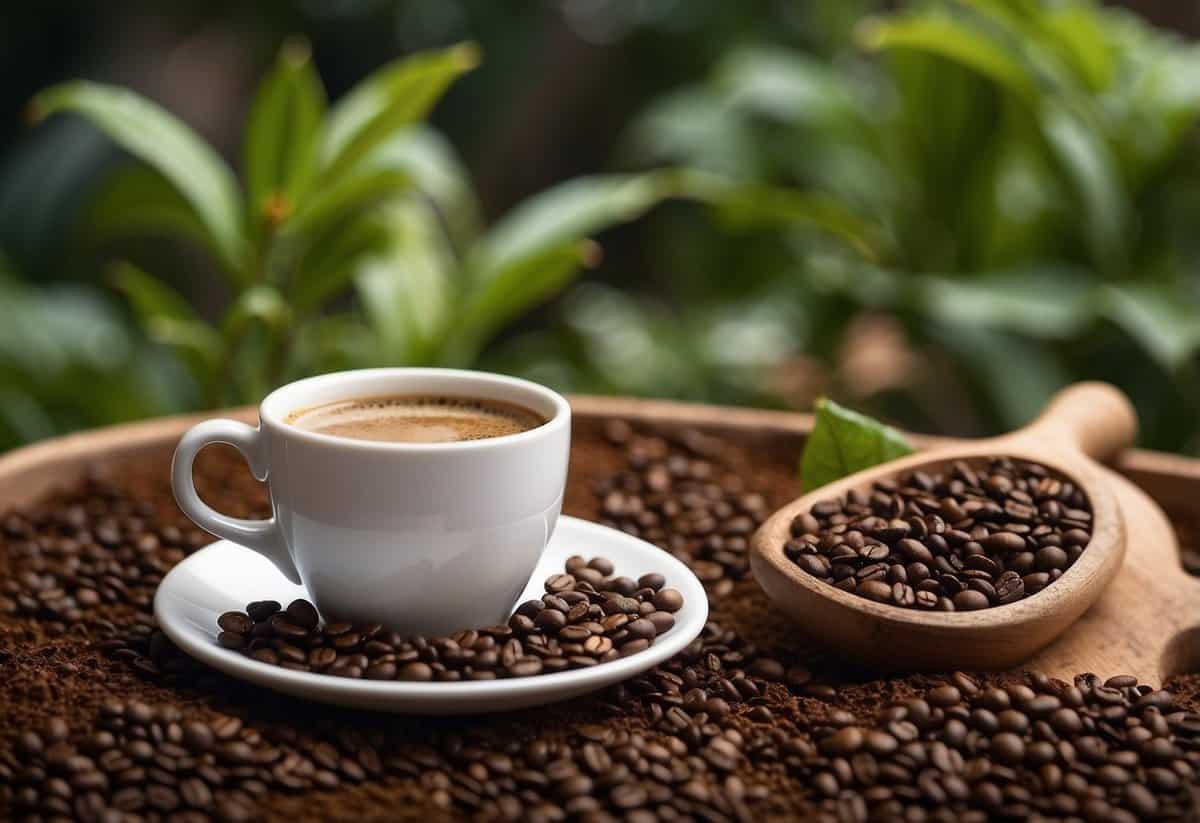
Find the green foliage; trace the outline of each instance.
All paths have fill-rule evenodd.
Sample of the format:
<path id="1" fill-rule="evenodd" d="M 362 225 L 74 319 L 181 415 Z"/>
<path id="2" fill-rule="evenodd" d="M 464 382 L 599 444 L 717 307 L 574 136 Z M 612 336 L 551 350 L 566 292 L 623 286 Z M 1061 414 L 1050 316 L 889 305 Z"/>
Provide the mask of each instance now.
<path id="1" fill-rule="evenodd" d="M 808 492 L 846 476 L 912 453 L 913 449 L 898 431 L 871 418 L 843 407 L 828 398 L 819 398 L 815 405 L 815 417 L 813 429 L 806 441 L 801 460 L 800 473 L 804 491 Z"/>
<path id="2" fill-rule="evenodd" d="M 659 202 L 682 191 L 678 174 L 669 171 L 581 178 L 552 187 L 524 201 L 483 233 L 470 229 L 479 210 L 465 178 L 457 177 L 458 162 L 440 168 L 441 197 L 413 198 L 397 204 L 384 218 L 391 229 L 386 247 L 366 262 L 355 278 L 367 323 L 381 339 L 384 362 L 467 366 L 476 360 L 486 342 L 513 319 L 562 290 L 582 269 L 598 261 L 599 248 L 585 236 L 634 219 Z M 424 155 L 424 160 L 451 158 L 448 144 Z M 417 136 L 431 146 L 439 139 L 429 131 Z"/>
<path id="3" fill-rule="evenodd" d="M 633 125 L 626 153 L 635 160 L 688 165 L 726 178 L 725 185 L 706 184 L 705 195 L 726 228 L 773 254 L 759 268 L 795 291 L 821 335 L 807 351 L 835 363 L 850 319 L 866 309 L 897 317 L 914 347 L 935 346 L 951 355 L 956 384 L 966 386 L 984 430 L 1015 426 L 1063 380 L 1113 376 L 1098 351 L 1149 360 L 1151 373 L 1123 381 L 1146 417 L 1155 418 L 1163 403 L 1190 410 L 1165 427 L 1147 426 L 1148 442 L 1169 449 L 1200 445 L 1200 288 L 1190 234 L 1200 167 L 1200 150 L 1187 136 L 1200 116 L 1200 66 L 1200 49 L 1154 30 L 1127 13 L 1083 0 L 1062 3 L 983 0 L 933 0 L 861 21 L 855 32 L 859 50 L 827 64 L 794 52 L 758 46 L 737 49 L 717 64 L 706 83 L 674 93 Z M 929 406 L 916 384 L 899 406 L 910 425 L 940 425 L 913 411 Z"/>
<path id="4" fill-rule="evenodd" d="M 325 369 L 382 364 L 470 364 L 491 337 L 532 307 L 554 295 L 598 257 L 598 248 L 585 236 L 633 218 L 680 188 L 669 172 L 576 180 L 533 197 L 484 232 L 473 188 L 449 143 L 419 123 L 455 79 L 478 64 L 478 50 L 472 43 L 416 54 L 382 67 L 330 107 L 306 43 L 289 40 L 261 84 L 248 116 L 243 153 L 244 190 L 218 155 L 174 116 L 128 91 L 90 83 L 73 83 L 43 91 L 30 105 L 36 119 L 67 111 L 85 117 L 141 163 L 124 168 L 101 190 L 89 210 L 92 237 L 150 233 L 197 242 L 208 250 L 231 286 L 232 296 L 218 324 L 209 323 L 171 285 L 128 262 L 115 266 L 112 279 L 150 338 L 175 349 L 209 406 L 253 400 L 283 380 Z M 330 315 L 327 308 L 353 291 L 352 311 Z"/>
<path id="5" fill-rule="evenodd" d="M 180 410 L 187 402 L 185 379 L 170 362 L 148 350 L 127 330 L 118 307 L 102 293 L 92 288 L 76 286 L 37 289 L 26 284 L 0 259 L 0 450 L 30 441 L 80 428 Z"/>
<path id="6" fill-rule="evenodd" d="M 114 282 L 128 297 L 150 338 L 179 349 L 210 405 L 248 399 L 279 379 L 290 358 L 293 327 L 339 292 L 339 288 L 314 289 L 313 278 L 352 268 L 371 246 L 347 244 L 343 238 L 363 236 L 374 206 L 412 191 L 411 181 L 405 171 L 376 163 L 370 151 L 382 141 L 398 135 L 422 117 L 454 78 L 476 64 L 476 49 L 469 44 L 411 57 L 381 68 L 327 115 L 324 91 L 305 44 L 288 42 L 260 86 L 248 119 L 244 154 L 245 192 L 219 156 L 174 116 L 129 91 L 90 83 L 71 83 L 41 92 L 30 105 L 37 118 L 65 111 L 84 116 L 143 164 L 126 169 L 109 184 L 91 210 L 101 231 L 156 231 L 204 242 L 235 291 L 221 323 L 210 325 L 164 282 L 127 264 L 119 267 Z M 307 296 L 303 312 L 293 311 L 289 301 L 293 288 Z"/>

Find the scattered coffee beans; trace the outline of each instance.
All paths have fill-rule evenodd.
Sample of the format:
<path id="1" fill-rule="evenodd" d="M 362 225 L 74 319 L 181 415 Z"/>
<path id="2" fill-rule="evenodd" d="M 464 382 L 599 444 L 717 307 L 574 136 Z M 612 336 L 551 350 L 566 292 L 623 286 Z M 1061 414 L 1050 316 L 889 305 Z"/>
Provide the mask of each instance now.
<path id="1" fill-rule="evenodd" d="M 1091 538 L 1092 516 L 1085 494 L 1071 482 L 1034 463 L 999 457 L 970 463 L 958 460 L 946 473 L 917 471 L 895 480 L 877 482 L 869 493 L 853 491 L 846 498 L 821 501 L 792 521 L 792 538 L 784 546 L 785 554 L 804 571 L 845 591 L 875 601 L 905 608 L 945 611 L 967 611 L 1007 604 L 1037 593 L 1060 577 L 1082 553 Z"/>
<path id="2" fill-rule="evenodd" d="M 607 440 L 622 449 L 626 467 L 597 484 L 596 491 L 601 500 L 601 521 L 667 549 L 678 558 L 690 565 L 714 599 L 732 592 L 734 582 L 748 575 L 749 565 L 747 552 L 749 538 L 770 512 L 763 495 L 748 488 L 743 475 L 732 470 L 723 458 L 729 450 L 723 442 L 686 428 L 671 437 L 639 435 L 624 421 L 611 421 L 604 431 Z"/>
<path id="3" fill-rule="evenodd" d="M 989 820 L 1074 819 L 1128 823 L 1149 819 L 1183 819 L 1197 810 L 1191 791 L 1200 763 L 1200 714 L 1180 710 L 1170 693 L 1153 690 L 1127 675 L 1103 680 L 1092 674 L 1078 675 L 1070 686 L 1034 673 L 1024 682 L 987 686 L 962 673 L 922 695 L 889 706 L 867 721 L 845 712 L 834 713 L 785 745 L 787 766 L 814 786 L 827 820 L 951 820 L 984 823 Z"/>
<path id="4" fill-rule="evenodd" d="M 577 555 L 567 559 L 564 572 L 547 578 L 543 598 L 522 602 L 506 624 L 461 631 L 449 637 L 407 637 L 376 624 L 355 624 L 333 621 L 320 625 L 316 608 L 301 598 L 284 608 L 274 600 L 248 603 L 245 612 L 229 611 L 219 617 L 217 643 L 261 662 L 294 670 L 373 680 L 450 681 L 524 677 L 595 666 L 645 650 L 675 625 L 674 613 L 684 606 L 681 593 L 666 586 L 662 574 L 646 574 L 636 580 L 614 575 L 613 563 L 600 556 L 589 560 Z"/>
<path id="5" fill-rule="evenodd" d="M 1071 685 L 1034 676 L 846 678 L 833 653 L 797 644 L 790 626 L 774 618 L 753 582 L 739 579 L 738 551 L 718 556 L 683 518 L 672 520 L 672 496 L 703 488 L 705 481 L 676 479 L 664 499 L 650 507 L 666 518 L 644 527 L 622 514 L 622 526 L 657 541 L 708 574 L 712 618 L 700 636 L 666 663 L 598 694 L 528 711 L 462 718 L 408 718 L 307 703 L 227 677 L 185 656 L 157 629 L 149 605 L 157 579 L 182 557 L 210 539 L 192 529 L 171 498 L 166 460 L 158 458 L 61 490 L 0 520 L 0 819 L 190 821 L 380 819 L 555 821 L 909 820 L 914 821 L 1195 819 L 1200 746 L 1195 676 L 1172 681 L 1172 694 L 1151 691 L 1130 677 L 1080 677 Z M 771 493 L 770 507 L 793 497 L 791 455 L 740 449 L 685 430 L 659 437 L 613 421 L 606 429 L 580 419 L 568 506 L 573 513 L 596 517 L 610 493 L 643 483 L 641 451 L 708 463 L 721 489 L 705 510 L 715 521 L 706 535 L 721 534 L 727 520 L 750 516 L 737 505 L 739 473 Z M 306 604 L 260 602 L 220 621 L 228 644 L 270 630 L 269 649 L 285 660 L 293 637 L 319 638 L 318 666 L 360 653 L 372 666 L 375 634 L 349 655 L 339 650 Z M 212 449 L 200 457 L 195 475 L 204 498 L 239 517 L 262 517 L 269 503 L 238 457 Z M 602 644 L 607 634 L 570 641 L 572 622 L 537 615 L 528 616 L 537 632 L 557 642 Z M 633 581 L 656 592 L 650 607 L 667 612 L 673 598 L 656 579 Z M 572 591 L 566 576 L 553 577 L 546 595 Z M 578 582 L 588 574 L 565 569 Z"/>

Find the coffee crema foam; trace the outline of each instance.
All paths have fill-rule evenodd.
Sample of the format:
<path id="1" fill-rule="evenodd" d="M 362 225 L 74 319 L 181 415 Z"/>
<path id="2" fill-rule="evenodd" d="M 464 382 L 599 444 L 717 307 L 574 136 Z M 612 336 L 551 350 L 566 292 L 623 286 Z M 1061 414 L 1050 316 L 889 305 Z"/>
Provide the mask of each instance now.
<path id="1" fill-rule="evenodd" d="M 405 395 L 346 399 L 294 411 L 287 415 L 285 422 L 307 431 L 353 439 L 390 442 L 431 443 L 470 441 L 515 434 L 538 427 L 546 422 L 542 416 L 522 406 L 492 399 L 433 395 Z"/>

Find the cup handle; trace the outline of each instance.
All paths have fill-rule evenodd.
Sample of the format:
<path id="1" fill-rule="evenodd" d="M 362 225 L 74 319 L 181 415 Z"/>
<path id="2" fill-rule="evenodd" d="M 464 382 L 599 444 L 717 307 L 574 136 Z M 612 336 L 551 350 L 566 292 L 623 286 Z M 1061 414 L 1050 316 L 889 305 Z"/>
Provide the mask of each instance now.
<path id="1" fill-rule="evenodd" d="M 301 580 L 276 519 L 252 520 L 235 518 L 216 511 L 202 500 L 196 490 L 192 471 L 195 458 L 199 451 L 207 445 L 218 443 L 228 444 L 238 449 L 247 461 L 254 477 L 260 481 L 267 481 L 268 467 L 263 450 L 260 430 L 240 422 L 226 419 L 214 419 L 199 423 L 184 434 L 175 451 L 172 466 L 172 486 L 176 500 L 184 513 L 200 527 L 217 536 L 254 550 L 266 557 L 293 583 L 301 584 Z"/>

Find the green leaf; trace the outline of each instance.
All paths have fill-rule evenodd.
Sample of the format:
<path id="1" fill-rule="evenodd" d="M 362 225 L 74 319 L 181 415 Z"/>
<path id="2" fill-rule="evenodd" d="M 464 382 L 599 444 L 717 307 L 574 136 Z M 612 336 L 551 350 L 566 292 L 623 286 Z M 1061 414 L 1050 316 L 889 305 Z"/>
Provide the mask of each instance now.
<path id="1" fill-rule="evenodd" d="M 801 479 L 804 491 L 808 492 L 851 474 L 910 454 L 914 451 L 898 431 L 871 418 L 840 406 L 828 398 L 821 398 L 816 402 L 814 427 L 806 441 L 801 460 Z"/>
<path id="2" fill-rule="evenodd" d="M 421 52 L 394 62 L 378 70 L 357 86 L 332 108 L 320 152 L 322 172 L 326 180 L 335 180 L 353 168 L 358 161 L 398 130 L 423 118 L 454 80 L 479 64 L 479 48 L 474 43 L 463 43 L 441 50 Z"/>
<path id="3" fill-rule="evenodd" d="M 84 116 L 123 148 L 155 169 L 175 187 L 190 206 L 207 233 L 221 263 L 234 278 L 244 281 L 247 275 L 243 267 L 246 245 L 242 229 L 242 212 L 235 178 L 221 158 L 178 118 L 146 99 L 132 92 L 112 86 L 80 81 L 52 87 L 33 97 L 30 110 L 33 118 L 39 120 L 59 112 L 71 112 Z"/>
<path id="4" fill-rule="evenodd" d="M 412 180 L 403 170 L 382 168 L 362 172 L 344 177 L 313 193 L 301 203 L 300 208 L 282 223 L 281 233 L 285 238 L 311 242 L 335 226 L 349 220 L 367 208 L 411 190 Z"/>
<path id="5" fill-rule="evenodd" d="M 472 251 L 467 263 L 472 283 L 484 284 L 502 270 L 550 247 L 577 240 L 619 224 L 633 220 L 658 203 L 680 191 L 687 174 L 668 170 L 638 175 L 606 175 L 578 178 L 548 189 L 524 201 L 498 221 Z"/>
<path id="6" fill-rule="evenodd" d="M 1035 80 L 1021 62 L 992 38 L 962 21 L 942 14 L 919 14 L 901 17 L 868 19 L 859 29 L 859 42 L 863 48 L 873 51 L 904 49 L 936 55 L 982 75 L 1029 103 L 1037 103 L 1037 89 Z"/>
<path id="7" fill-rule="evenodd" d="M 95 242 L 102 242 L 116 235 L 155 235 L 187 237 L 203 245 L 209 244 L 210 236 L 190 205 L 170 182 L 150 166 L 130 165 L 116 171 L 101 187 L 87 205 L 86 227 Z M 217 254 L 217 249 L 210 245 L 210 250 Z"/>
<path id="8" fill-rule="evenodd" d="M 1092 315 L 1093 284 L 1089 274 L 1047 269 L 993 274 L 976 277 L 941 277 L 925 276 L 912 279 L 910 289 L 910 306 L 923 317 L 955 326 L 982 327 L 1012 331 L 1038 339 L 1069 339 L 1079 334 Z"/>
<path id="9" fill-rule="evenodd" d="M 744 117 L 732 116 L 728 106 L 718 95 L 706 88 L 688 88 L 655 101 L 634 122 L 622 140 L 626 145 L 622 152 L 641 165 L 662 164 L 682 165 L 739 178 L 753 179 L 764 173 L 765 160 Z"/>
<path id="10" fill-rule="evenodd" d="M 459 329 L 470 327 L 472 321 L 459 310 L 451 320 L 451 302 L 455 297 L 456 261 L 449 247 L 437 213 L 424 201 L 413 200 L 393 206 L 385 215 L 389 238 L 388 246 L 384 252 L 367 260 L 360 268 L 356 282 L 361 301 L 390 361 L 418 364 L 431 362 L 450 324 Z"/>
<path id="11" fill-rule="evenodd" d="M 1135 340 L 1168 373 L 1174 372 L 1195 358 L 1200 350 L 1200 307 L 1195 300 L 1152 284 L 1128 284 L 1120 286 L 1103 287 L 1101 295 L 1101 311 Z"/>
<path id="12" fill-rule="evenodd" d="M 801 52 L 773 47 L 749 47 L 736 50 L 723 60 L 718 68 L 714 82 L 729 105 L 791 124 L 853 115 L 854 107 L 849 85 L 831 65 Z M 717 116 L 728 118 L 729 111 L 716 111 Z"/>
<path id="13" fill-rule="evenodd" d="M 496 223 L 472 251 L 466 261 L 461 335 L 453 344 L 449 356 L 453 362 L 468 362 L 489 337 L 517 314 L 558 292 L 581 268 L 598 257 L 598 247 L 583 240 L 589 235 L 634 219 L 664 199 L 680 192 L 686 173 L 668 170 L 638 175 L 614 175 L 587 177 L 569 181 L 529 198 Z"/>
<path id="14" fill-rule="evenodd" d="M 353 221 L 343 230 L 328 232 L 308 249 L 289 283 L 288 298 L 299 312 L 309 312 L 318 308 L 349 285 L 364 258 L 384 251 L 391 237 L 383 220 L 375 217 Z"/>
<path id="15" fill-rule="evenodd" d="M 688 187 L 687 193 L 715 206 L 719 215 L 733 227 L 748 228 L 752 227 L 809 225 L 839 237 L 869 260 L 874 261 L 880 258 L 883 241 L 877 228 L 851 210 L 840 200 L 822 193 L 780 188 L 767 185 L 715 185 L 707 184 Z"/>
<path id="16" fill-rule="evenodd" d="M 1083 5 L 1070 5 L 1059 8 L 1051 8 L 1036 17 L 1044 33 L 1046 44 L 1055 48 L 1071 67 L 1084 86 L 1095 92 L 1100 92 L 1110 87 L 1118 66 L 1103 23 L 1103 13 Z"/>
<path id="17" fill-rule="evenodd" d="M 306 41 L 295 40 L 284 43 L 275 65 L 261 83 L 251 107 L 244 147 L 247 206 L 253 224 L 262 213 L 269 198 L 282 197 L 289 203 L 295 203 L 302 195 L 314 171 L 320 128 L 326 105 L 325 91 L 311 60 L 311 51 Z"/>
<path id="18" fill-rule="evenodd" d="M 1066 181 L 1078 199 L 1085 218 L 1079 221 L 1094 264 L 1101 270 L 1118 275 L 1124 275 L 1129 253 L 1127 232 L 1131 202 L 1125 190 L 1119 167 L 1098 126 L 1064 104 L 1046 101 L 1040 112 L 1040 124 L 1046 141 L 1054 155 Z"/>
<path id="19" fill-rule="evenodd" d="M 323 373 L 390 364 L 378 358 L 379 348 L 376 336 L 357 313 L 321 316 L 303 324 L 296 330 L 293 340 L 292 354 L 284 379 L 289 380 Z"/>
<path id="20" fill-rule="evenodd" d="M 434 129 L 418 124 L 406 128 L 380 146 L 371 156 L 370 167 L 375 169 L 390 168 L 405 172 L 436 211 L 449 239 L 458 251 L 465 250 L 474 242 L 480 231 L 480 208 L 467 171 L 451 143 Z"/>
<path id="21" fill-rule="evenodd" d="M 127 297 L 148 337 L 159 343 L 182 349 L 185 360 L 199 383 L 203 384 L 213 377 L 224 356 L 224 343 L 217 331 L 203 321 L 182 295 L 161 280 L 128 263 L 120 263 L 114 267 L 112 275 L 113 285 Z"/>
<path id="22" fill-rule="evenodd" d="M 949 352 L 969 375 L 977 397 L 989 407 L 989 416 L 1001 430 L 1013 430 L 1033 419 L 1044 407 L 1049 397 L 1056 391 L 1071 382 L 1071 376 L 1045 344 L 999 330 L 967 324 L 942 324 L 931 322 L 925 326 L 926 333 L 943 349 Z"/>
<path id="23" fill-rule="evenodd" d="M 543 248 L 532 254 L 515 260 L 491 273 L 484 284 L 470 294 L 453 329 L 459 333 L 450 346 L 448 356 L 452 363 L 470 363 L 490 337 L 523 312 L 557 294 L 586 266 L 593 265 L 598 261 L 599 247 L 587 240 L 573 240 Z"/>
<path id="24" fill-rule="evenodd" d="M 166 318 L 183 322 L 200 322 L 200 317 L 184 297 L 166 283 L 129 263 L 118 263 L 112 268 L 111 278 L 115 287 L 127 297 L 139 318 L 145 323 L 158 318 Z"/>
<path id="25" fill-rule="evenodd" d="M 275 332 L 281 332 L 287 329 L 291 322 L 292 312 L 286 300 L 274 286 L 263 284 L 258 284 L 244 291 L 229 309 L 222 323 L 223 331 L 227 339 L 235 335 L 253 321 L 259 321 Z"/>

